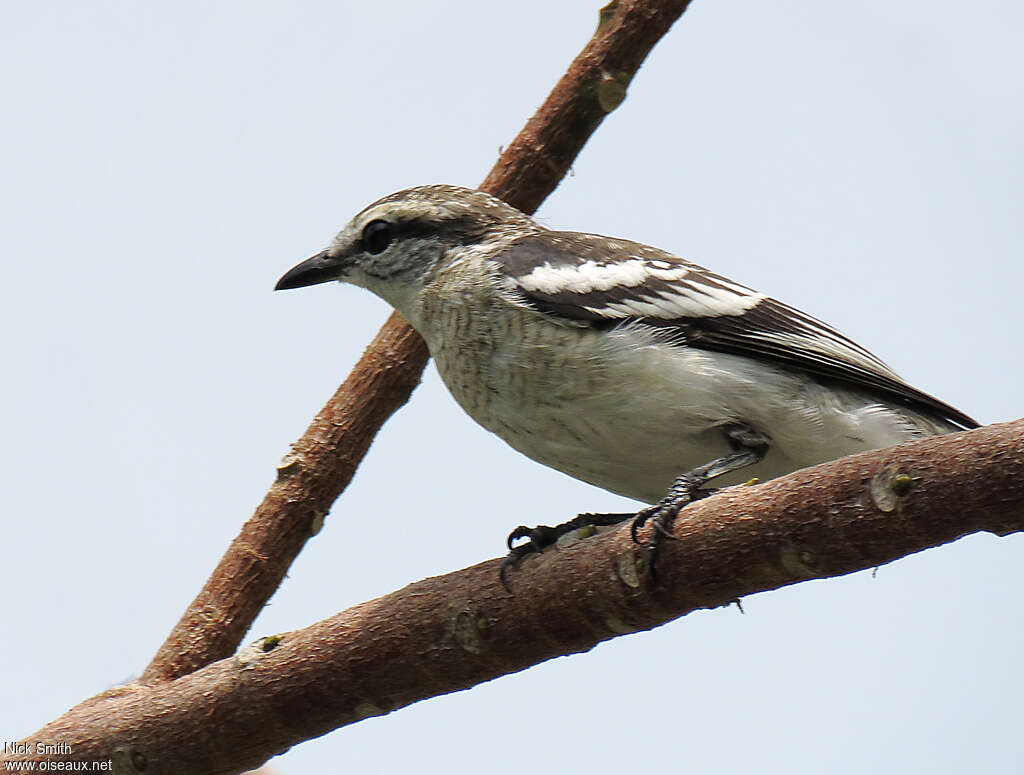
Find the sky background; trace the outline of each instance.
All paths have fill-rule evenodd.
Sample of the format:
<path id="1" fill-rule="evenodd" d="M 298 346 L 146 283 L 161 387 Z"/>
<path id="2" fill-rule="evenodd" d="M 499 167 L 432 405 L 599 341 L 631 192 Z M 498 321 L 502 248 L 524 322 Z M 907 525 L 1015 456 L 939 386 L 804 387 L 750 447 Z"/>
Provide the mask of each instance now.
<path id="1" fill-rule="evenodd" d="M 594 30 L 600 0 L 481 2 L 101 2 L 6 3 L 0 44 L 2 227 L 4 374 L 0 404 L 4 634 L 0 648 L 0 740 L 22 738 L 83 699 L 139 674 L 273 479 L 275 465 L 351 367 L 389 310 L 367 291 L 334 285 L 275 295 L 272 284 L 292 265 L 322 248 L 354 212 L 392 190 L 425 183 L 477 184 Z M 807 0 L 697 0 L 639 72 L 623 105 L 605 122 L 539 214 L 546 225 L 626 237 L 666 248 L 829 321 L 886 360 L 910 381 L 988 423 L 1024 415 L 1020 332 L 1024 109 L 1022 94 L 1024 6 L 1009 1 L 824 3 Z M 1024 538 L 977 535 L 870 572 L 752 596 L 737 608 L 696 613 L 666 626 L 332 733 L 274 760 L 278 772 L 539 772 L 644 770 L 717 773 L 1020 772 Z M 445 573 L 501 554 L 506 533 L 519 523 L 558 522 L 580 511 L 623 511 L 634 505 L 522 458 L 460 413 L 431 366 L 411 402 L 387 424 L 359 472 L 247 638 L 301 627 L 428 575 Z M 398 481 L 408 500 L 382 512 Z"/>

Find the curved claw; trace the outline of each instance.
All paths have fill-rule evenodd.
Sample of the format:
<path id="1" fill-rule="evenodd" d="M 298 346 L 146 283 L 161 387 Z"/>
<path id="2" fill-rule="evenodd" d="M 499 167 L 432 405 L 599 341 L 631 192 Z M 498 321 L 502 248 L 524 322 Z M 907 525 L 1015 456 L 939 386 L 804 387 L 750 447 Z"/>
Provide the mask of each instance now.
<path id="1" fill-rule="evenodd" d="M 508 593 L 512 593 L 507 577 L 508 570 L 516 568 L 524 557 L 530 554 L 540 554 L 545 547 L 553 544 L 558 535 L 557 529 L 542 525 L 531 528 L 519 526 L 510 533 L 507 539 L 508 553 L 499 569 L 499 580 Z M 513 546 L 513 542 L 523 538 L 528 539 L 525 543 Z"/>
<path id="2" fill-rule="evenodd" d="M 655 508 L 646 508 L 637 512 L 630 527 L 630 532 L 633 542 L 637 544 L 642 544 L 637 533 L 656 512 Z"/>
<path id="3" fill-rule="evenodd" d="M 521 525 L 511 531 L 506 540 L 507 547 L 510 551 L 514 549 L 513 542 L 519 539 L 530 537 L 531 529 L 525 526 Z"/>
<path id="4" fill-rule="evenodd" d="M 671 540 L 679 540 L 671 533 L 671 524 L 675 519 L 669 514 L 664 514 L 652 521 L 652 528 L 663 538 Z"/>
<path id="5" fill-rule="evenodd" d="M 509 568 L 513 569 L 517 567 L 525 553 L 520 553 L 513 549 L 504 559 L 499 570 L 499 581 L 508 593 L 513 594 L 512 590 L 508 581 L 507 575 Z"/>
<path id="6" fill-rule="evenodd" d="M 640 544 L 640 540 L 638 535 L 638 531 L 642 526 L 644 521 L 641 517 L 637 517 L 630 526 L 630 532 L 633 543 Z"/>

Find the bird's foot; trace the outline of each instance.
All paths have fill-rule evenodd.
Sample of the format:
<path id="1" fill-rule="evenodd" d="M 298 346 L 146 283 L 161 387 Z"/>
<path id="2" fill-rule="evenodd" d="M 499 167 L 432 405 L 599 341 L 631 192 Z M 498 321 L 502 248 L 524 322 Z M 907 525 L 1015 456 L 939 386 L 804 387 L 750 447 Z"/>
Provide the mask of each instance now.
<path id="1" fill-rule="evenodd" d="M 681 509 L 693 502 L 704 498 L 714 493 L 716 489 L 703 487 L 713 478 L 748 466 L 762 460 L 767 450 L 767 443 L 761 435 L 743 426 L 729 430 L 729 439 L 737 448 L 732 453 L 704 464 L 677 477 L 664 498 L 656 504 L 639 511 L 631 526 L 631 534 L 634 542 L 640 543 L 638 532 L 649 520 L 653 528 L 647 544 L 650 554 L 651 576 L 657 581 L 657 561 L 660 547 L 666 539 L 674 540 L 672 528 Z"/>
<path id="2" fill-rule="evenodd" d="M 507 579 L 507 574 L 510 569 L 515 569 L 526 556 L 537 553 L 556 543 L 560 537 L 577 530 L 614 525 L 636 517 L 634 513 L 583 513 L 570 520 L 555 526 L 539 525 L 532 528 L 525 526 L 519 526 L 510 533 L 506 543 L 510 551 L 502 563 L 499 574 L 502 585 L 511 592 Z M 527 539 L 524 543 L 514 544 L 521 539 Z"/>
<path id="3" fill-rule="evenodd" d="M 652 576 L 656 579 L 659 548 L 665 540 L 675 540 L 673 533 L 673 525 L 680 511 L 691 503 L 709 496 L 718 490 L 712 488 L 702 489 L 701 485 L 707 480 L 692 474 L 681 475 L 674 483 L 668 494 L 658 503 L 637 512 L 630 527 L 630 531 L 633 541 L 638 544 L 645 543 L 640 540 L 639 531 L 646 523 L 651 522 L 651 533 L 646 543 L 649 553 L 649 565 Z"/>

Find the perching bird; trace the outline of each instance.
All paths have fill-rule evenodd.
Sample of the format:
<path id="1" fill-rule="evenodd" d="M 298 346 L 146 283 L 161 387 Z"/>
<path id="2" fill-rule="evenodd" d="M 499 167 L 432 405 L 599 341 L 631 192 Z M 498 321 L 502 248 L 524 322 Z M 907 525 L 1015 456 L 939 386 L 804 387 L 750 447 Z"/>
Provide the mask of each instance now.
<path id="1" fill-rule="evenodd" d="M 442 379 L 458 403 L 474 420 L 532 459 L 607 490 L 654 505 L 629 515 L 585 515 L 557 527 L 517 528 L 510 537 L 531 539 L 512 549 L 505 567 L 583 523 L 610 524 L 633 516 L 633 530 L 653 518 L 653 544 L 668 533 L 677 511 L 702 493 L 705 483 L 727 484 L 752 478 L 767 479 L 849 454 L 978 425 L 968 415 L 912 387 L 865 349 L 815 318 L 667 252 L 635 242 L 590 234 L 549 230 L 489 193 L 435 184 L 401 191 L 374 202 L 355 216 L 326 249 L 285 273 L 275 289 L 288 289 L 336 280 L 365 287 L 395 307 L 425 340 Z"/>

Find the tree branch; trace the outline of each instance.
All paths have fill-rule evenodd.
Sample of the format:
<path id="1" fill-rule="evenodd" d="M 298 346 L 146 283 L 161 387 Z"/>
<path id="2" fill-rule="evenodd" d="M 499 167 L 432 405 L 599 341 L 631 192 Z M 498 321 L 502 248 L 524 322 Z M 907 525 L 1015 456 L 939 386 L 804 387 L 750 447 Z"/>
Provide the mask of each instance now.
<path id="1" fill-rule="evenodd" d="M 384 714 L 422 699 L 462 689 L 561 655 L 584 651 L 609 638 L 658 626 L 693 610 L 725 605 L 744 596 L 794 583 L 867 569 L 980 530 L 1003 535 L 1024 529 L 1024 419 L 840 459 L 757 486 L 733 488 L 686 507 L 676 524 L 676 540 L 663 543 L 657 585 L 649 574 L 646 550 L 631 543 L 628 525 L 548 552 L 527 562 L 511 577 L 515 594 L 509 595 L 498 581 L 499 559 L 419 582 L 384 597 L 364 603 L 304 629 L 260 640 L 234 655 L 171 683 L 115 689 L 81 704 L 40 731 L 32 739 L 69 743 L 76 760 L 112 758 L 147 773 L 228 773 L 254 767 L 296 743 L 370 716 Z"/>
<path id="2" fill-rule="evenodd" d="M 318 532 L 329 509 L 348 484 L 382 424 L 406 402 L 420 379 L 428 357 L 425 343 L 397 313 L 392 314 L 350 374 L 279 466 L 277 480 L 226 552 L 197 597 L 191 603 L 140 678 L 144 684 L 174 679 L 231 654 L 282 580 L 306 541 Z M 651 49 L 689 5 L 689 0 L 613 0 L 601 12 L 599 28 L 542 105 L 498 161 L 480 188 L 531 214 L 557 185 L 602 119 L 623 101 L 628 84 Z"/>

